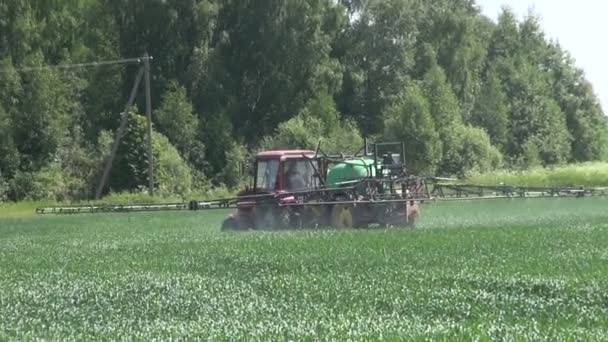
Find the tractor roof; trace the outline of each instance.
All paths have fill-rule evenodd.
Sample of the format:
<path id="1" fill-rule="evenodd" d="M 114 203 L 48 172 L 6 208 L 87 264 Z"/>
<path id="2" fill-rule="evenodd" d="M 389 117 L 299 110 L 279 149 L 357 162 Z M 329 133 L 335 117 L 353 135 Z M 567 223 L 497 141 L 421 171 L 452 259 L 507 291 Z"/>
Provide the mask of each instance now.
<path id="1" fill-rule="evenodd" d="M 257 154 L 257 158 L 276 158 L 291 157 L 293 158 L 298 157 L 302 157 L 302 155 L 311 156 L 309 155 L 313 155 L 316 153 L 314 151 L 306 150 L 276 150 L 274 151 L 268 151 L 262 152 Z"/>

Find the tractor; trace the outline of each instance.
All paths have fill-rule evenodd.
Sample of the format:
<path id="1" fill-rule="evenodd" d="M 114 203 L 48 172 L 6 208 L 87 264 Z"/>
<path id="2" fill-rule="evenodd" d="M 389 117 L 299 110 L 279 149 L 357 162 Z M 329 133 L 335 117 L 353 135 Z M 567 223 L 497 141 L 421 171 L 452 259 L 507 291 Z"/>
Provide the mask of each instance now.
<path id="1" fill-rule="evenodd" d="M 222 224 L 222 230 L 273 229 L 291 229 L 330 226 L 337 228 L 368 227 L 373 225 L 386 226 L 413 226 L 419 215 L 418 200 L 413 198 L 423 187 L 421 182 L 412 183 L 407 175 L 404 161 L 405 148 L 402 143 L 374 144 L 373 153 L 369 153 L 368 146 L 364 147 L 364 153 L 351 156 L 319 156 L 319 151 L 303 150 L 282 150 L 262 152 L 256 155 L 253 177 L 253 185 L 238 195 L 236 203 L 236 212 L 228 217 Z M 378 153 L 382 147 L 397 147 L 401 153 L 385 153 L 381 157 Z M 412 184 L 416 190 L 412 192 Z"/>

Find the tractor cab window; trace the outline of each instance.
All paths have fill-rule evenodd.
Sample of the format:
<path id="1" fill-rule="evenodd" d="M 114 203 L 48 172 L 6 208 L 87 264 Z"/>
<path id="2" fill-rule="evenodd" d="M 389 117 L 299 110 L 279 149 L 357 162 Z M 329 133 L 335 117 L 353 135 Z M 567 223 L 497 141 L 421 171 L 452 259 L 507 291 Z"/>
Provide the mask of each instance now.
<path id="1" fill-rule="evenodd" d="M 279 163 L 279 159 L 273 159 L 269 160 L 259 160 L 257 164 L 256 189 L 264 191 L 271 192 L 276 191 L 278 187 Z"/>
<path id="2" fill-rule="evenodd" d="M 314 169 L 309 160 L 303 159 L 285 160 L 285 191 L 294 191 L 310 189 L 317 186 L 317 180 Z"/>

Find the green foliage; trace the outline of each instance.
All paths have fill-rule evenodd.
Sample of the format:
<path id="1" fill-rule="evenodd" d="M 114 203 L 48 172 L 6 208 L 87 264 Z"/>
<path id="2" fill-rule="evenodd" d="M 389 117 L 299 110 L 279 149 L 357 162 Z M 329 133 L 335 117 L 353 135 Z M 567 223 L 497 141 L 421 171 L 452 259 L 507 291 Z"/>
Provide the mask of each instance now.
<path id="1" fill-rule="evenodd" d="M 577 161 L 596 160 L 606 153 L 608 148 L 608 122 L 596 97 L 592 86 L 584 77 L 584 73 L 575 67 L 573 59 L 557 45 L 550 44 L 544 61 L 550 71 L 553 82 L 552 91 L 557 102 L 565 115 L 568 128 L 573 137 L 572 142 L 572 160 Z"/>
<path id="2" fill-rule="evenodd" d="M 385 116 L 383 138 L 389 141 L 404 141 L 406 145 L 406 159 L 410 172 L 425 174 L 434 174 L 439 163 L 442 157 L 442 145 L 431 115 L 430 106 L 419 87 L 416 83 L 413 83 L 407 87 L 404 94 L 396 104 L 388 110 Z"/>
<path id="3" fill-rule="evenodd" d="M 502 161 L 502 155 L 491 143 L 487 133 L 481 129 L 469 126 L 458 125 L 453 127 L 451 131 L 447 134 L 443 149 L 444 151 L 443 158 L 439 169 L 445 175 L 454 175 L 463 176 L 471 172 L 488 172 L 499 167 Z"/>
<path id="4" fill-rule="evenodd" d="M 382 117 L 385 111 L 398 98 L 404 83 L 409 79 L 408 75 L 414 63 L 413 49 L 415 26 L 414 13 L 411 8 L 409 0 L 370 0 L 363 8 L 358 18 L 351 26 L 346 37 L 342 60 L 345 67 L 344 86 L 339 100 L 340 109 L 344 114 L 357 120 L 364 135 L 382 133 Z"/>
<path id="5" fill-rule="evenodd" d="M 479 95 L 481 82 L 481 75 L 486 63 L 487 47 L 493 24 L 487 19 L 479 14 L 473 2 L 469 1 L 452 2 L 448 1 L 436 1 L 420 7 L 418 11 L 418 32 L 417 55 L 432 59 L 417 65 L 417 77 L 425 74 L 434 64 L 438 64 L 444 70 L 455 95 L 459 102 L 462 116 L 465 122 L 469 121 L 474 104 Z"/>
<path id="6" fill-rule="evenodd" d="M 572 137 L 566 126 L 565 116 L 555 101 L 547 96 L 544 88 L 532 66 L 528 66 L 516 80 L 519 89 L 514 96 L 511 112 L 509 142 L 507 150 L 508 154 L 513 157 L 522 156 L 524 151 L 528 154 L 530 150 L 525 150 L 528 143 L 534 143 L 538 149 L 538 158 L 544 165 L 558 164 L 566 162 L 571 151 L 571 143 Z"/>
<path id="7" fill-rule="evenodd" d="M 97 181 L 95 177 L 101 162 L 100 158 L 89 148 L 83 147 L 82 141 L 70 141 L 59 147 L 53 161 L 37 171 L 18 171 L 10 182 L 8 198 L 12 200 L 43 200 L 62 201 L 72 199 L 76 200 L 81 199 L 91 198 L 93 184 Z"/>
<path id="8" fill-rule="evenodd" d="M 186 90 L 181 86 L 176 83 L 171 83 L 169 88 L 163 98 L 162 103 L 159 109 L 155 111 L 155 117 L 157 121 L 157 126 L 161 127 L 161 131 L 169 140 L 174 145 L 183 153 L 188 154 L 190 147 L 195 143 L 199 127 L 198 119 L 194 115 L 192 106 L 187 97 Z"/>
<path id="9" fill-rule="evenodd" d="M 448 131 L 453 127 L 462 123 L 462 116 L 457 99 L 447 81 L 446 75 L 440 66 L 434 65 L 426 75 L 423 81 L 423 92 L 429 102 L 431 113 L 441 135 L 444 141 Z"/>
<path id="10" fill-rule="evenodd" d="M 234 142 L 234 138 L 233 127 L 229 116 L 224 113 L 216 113 L 208 118 L 204 126 L 204 135 L 207 143 L 206 144 L 205 154 L 207 161 L 209 164 L 207 172 L 208 175 L 215 176 L 221 173 L 226 163 L 227 154 L 226 153 L 228 146 Z"/>
<path id="11" fill-rule="evenodd" d="M 15 139 L 15 132 L 16 130 L 14 118 L 17 110 L 14 105 L 18 103 L 21 90 L 20 80 L 12 65 L 10 59 L 0 61 L 0 67 L 5 71 L 0 74 L 0 177 L 5 177 L 5 179 L 10 179 L 20 167 L 20 158 Z"/>
<path id="12" fill-rule="evenodd" d="M 155 156 L 154 164 L 155 172 L 155 187 L 161 195 L 167 196 L 172 195 L 177 195 L 184 196 L 190 193 L 192 188 L 192 172 L 189 166 L 182 158 L 175 147 L 169 141 L 167 137 L 157 132 L 153 132 L 152 140 L 153 142 L 153 153 Z"/>
<path id="13" fill-rule="evenodd" d="M 148 177 L 147 125 L 145 116 L 131 113 L 129 117 L 127 132 L 121 141 L 109 180 L 110 191 L 119 193 L 136 189 L 142 190 L 147 188 L 149 183 Z M 169 194 L 184 195 L 191 191 L 192 183 L 192 171 L 166 137 L 153 130 L 152 139 L 152 150 L 155 174 L 155 188 L 165 195 Z M 103 138 L 108 149 L 104 154 L 108 156 L 110 143 L 107 136 Z"/>
<path id="14" fill-rule="evenodd" d="M 507 143 L 507 138 L 509 126 L 509 109 L 507 103 L 507 98 L 505 94 L 500 80 L 494 71 L 490 70 L 481 90 L 474 107 L 471 119 L 471 123 L 476 126 L 484 129 L 490 137 L 492 144 L 503 150 Z"/>
<path id="15" fill-rule="evenodd" d="M 3 203 L 8 200 L 9 189 L 9 185 L 8 183 L 2 175 L 0 175 L 0 203 Z"/>
<path id="16" fill-rule="evenodd" d="M 339 66 L 331 57 L 331 39 L 338 31 L 341 21 L 334 9 L 337 5 L 328 0 L 272 0 L 258 1 L 247 0 L 243 1 L 225 1 L 218 14 L 217 35 L 219 40 L 210 57 L 213 72 L 201 89 L 201 98 L 207 101 L 212 111 L 202 109 L 207 113 L 227 112 L 237 135 L 243 137 L 248 144 L 257 143 L 259 138 L 272 132 L 280 123 L 288 120 L 300 111 L 308 99 L 319 90 L 335 91 L 332 85 L 339 84 L 339 75 L 334 69 Z"/>
<path id="17" fill-rule="evenodd" d="M 28 172 L 18 172 L 12 180 L 10 186 L 10 198 L 14 200 L 36 200 L 34 201 L 46 200 L 61 201 L 71 197 L 70 191 L 81 186 L 82 180 L 67 176 L 61 167 L 60 163 L 54 162 L 34 173 Z"/>
<path id="18" fill-rule="evenodd" d="M 205 147 L 200 138 L 203 131 L 198 119 L 193 111 L 193 107 L 188 98 L 185 88 L 175 82 L 171 82 L 165 94 L 160 108 L 154 112 L 157 123 L 156 127 L 160 130 L 178 150 L 182 156 L 196 167 L 204 167 L 205 163 L 205 157 L 204 153 Z"/>
<path id="19" fill-rule="evenodd" d="M 333 101 L 327 94 L 323 94 L 318 98 L 312 99 L 299 115 L 286 122 L 280 124 L 275 134 L 264 138 L 259 149 L 263 150 L 282 149 L 308 149 L 315 150 L 320 141 L 323 152 L 328 153 L 336 153 L 345 152 L 356 153 L 363 145 L 363 140 L 355 124 L 351 121 L 341 119 Z"/>
<path id="20" fill-rule="evenodd" d="M 226 165 L 223 170 L 219 175 L 220 181 L 230 189 L 234 189 L 239 187 L 247 175 L 248 175 L 249 165 L 245 164 L 249 161 L 247 150 L 244 146 L 235 142 L 231 142 L 226 149 Z"/>
<path id="21" fill-rule="evenodd" d="M 35 172 L 51 162 L 54 154 L 59 146 L 70 138 L 74 125 L 73 120 L 78 122 L 82 113 L 79 98 L 79 94 L 84 84 L 80 79 L 68 73 L 60 73 L 56 71 L 40 71 L 25 74 L 20 78 L 19 102 L 12 106 L 13 124 L 13 139 L 18 142 L 17 146 L 21 159 L 20 169 Z M 44 61 L 40 52 L 27 57 L 26 62 L 31 65 L 39 65 Z"/>
<path id="22" fill-rule="evenodd" d="M 126 132 L 120 142 L 110 175 L 108 182 L 110 192 L 120 192 L 148 187 L 148 172 L 147 137 L 146 118 L 130 111 Z M 110 148 L 104 154 L 109 157 Z M 154 160 L 157 160 L 157 155 L 153 155 Z"/>
<path id="23" fill-rule="evenodd" d="M 0 103 L 0 177 L 3 175 L 7 177 L 13 176 L 19 166 L 19 154 L 13 138 L 14 127 L 11 119 Z"/>
<path id="24" fill-rule="evenodd" d="M 470 126 L 466 126 L 463 122 L 462 113 L 457 99 L 447 81 L 445 74 L 440 66 L 436 65 L 429 70 L 422 82 L 424 94 L 428 100 L 430 110 L 442 143 L 442 155 L 438 169 L 439 173 L 446 175 L 463 175 L 468 172 L 487 171 L 497 167 L 501 162 L 502 158 L 500 152 L 493 146 L 487 133 L 481 129 Z"/>

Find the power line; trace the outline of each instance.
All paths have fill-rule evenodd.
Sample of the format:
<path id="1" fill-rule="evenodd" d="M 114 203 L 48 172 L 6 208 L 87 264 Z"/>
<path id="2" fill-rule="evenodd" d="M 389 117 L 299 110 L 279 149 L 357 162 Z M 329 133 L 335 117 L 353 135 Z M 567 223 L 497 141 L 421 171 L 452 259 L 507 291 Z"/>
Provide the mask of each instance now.
<path id="1" fill-rule="evenodd" d="M 95 67 L 111 65 L 124 64 L 137 64 L 142 63 L 147 60 L 151 60 L 154 58 L 152 56 L 145 57 L 119 59 L 117 60 L 100 61 L 88 62 L 84 63 L 66 64 L 54 65 L 35 67 L 30 67 L 10 68 L 0 69 L 0 73 L 7 73 L 12 71 L 21 72 L 30 72 L 47 70 L 58 69 L 71 69 L 80 68 Z"/>

